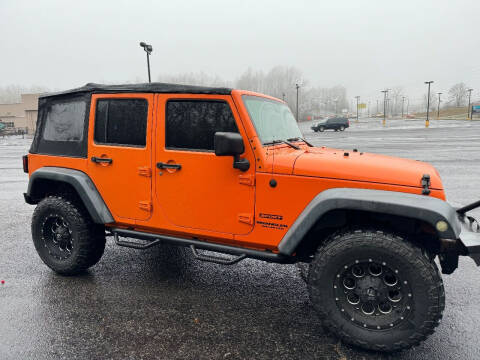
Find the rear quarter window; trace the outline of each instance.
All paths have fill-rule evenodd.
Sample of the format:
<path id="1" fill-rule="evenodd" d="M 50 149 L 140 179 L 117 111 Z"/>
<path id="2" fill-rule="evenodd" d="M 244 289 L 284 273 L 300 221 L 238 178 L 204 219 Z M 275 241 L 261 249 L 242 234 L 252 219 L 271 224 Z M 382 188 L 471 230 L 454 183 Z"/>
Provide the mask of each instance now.
<path id="1" fill-rule="evenodd" d="M 83 138 L 83 132 L 86 109 L 86 103 L 83 101 L 72 101 L 63 103 L 53 104 L 47 112 L 45 122 L 45 126 L 43 134 L 43 139 L 50 141 L 81 141 Z"/>
<path id="2" fill-rule="evenodd" d="M 39 99 L 39 108 L 36 133 L 30 149 L 30 153 L 71 157 L 87 157 L 88 120 L 90 103 L 90 94 L 76 94 L 65 96 L 52 96 Z"/>

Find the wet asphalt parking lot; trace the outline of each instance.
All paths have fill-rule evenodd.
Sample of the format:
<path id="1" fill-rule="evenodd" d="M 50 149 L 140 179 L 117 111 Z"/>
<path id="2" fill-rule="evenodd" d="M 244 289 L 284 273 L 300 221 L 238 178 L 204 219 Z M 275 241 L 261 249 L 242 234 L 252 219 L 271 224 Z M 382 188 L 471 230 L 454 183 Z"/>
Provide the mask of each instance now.
<path id="1" fill-rule="evenodd" d="M 306 286 L 297 273 L 295 266 L 269 264 L 259 261 L 247 260 L 230 267 L 194 261 L 187 249 L 163 246 L 143 251 L 116 247 L 109 238 L 105 254 L 99 264 L 83 275 L 74 277 L 62 277 L 49 270 L 38 257 L 31 240 L 30 223 L 33 207 L 24 203 L 22 194 L 27 187 L 27 177 L 21 170 L 21 155 L 27 152 L 30 139 L 0 138 L 0 279 L 6 282 L 0 285 L 0 359 L 431 359 L 480 359 L 480 271 L 469 258 L 461 258 L 459 269 L 453 275 L 445 276 L 446 306 L 442 323 L 428 340 L 417 348 L 394 355 L 384 355 L 357 350 L 341 344 L 324 332 L 309 301 Z M 307 124 L 301 124 L 305 137 L 314 144 L 394 155 L 430 162 L 440 171 L 449 200 L 455 207 L 480 199 L 480 121 L 433 121 L 429 129 L 423 128 L 423 122 L 414 120 L 391 120 L 384 129 L 379 119 L 361 119 L 344 132 L 313 133 Z M 479 210 L 471 213 L 480 218 Z"/>

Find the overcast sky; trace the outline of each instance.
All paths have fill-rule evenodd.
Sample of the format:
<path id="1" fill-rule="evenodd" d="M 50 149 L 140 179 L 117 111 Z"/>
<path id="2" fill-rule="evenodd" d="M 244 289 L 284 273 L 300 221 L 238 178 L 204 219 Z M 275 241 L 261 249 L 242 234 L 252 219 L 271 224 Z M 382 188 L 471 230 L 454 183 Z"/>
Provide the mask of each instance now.
<path id="1" fill-rule="evenodd" d="M 408 95 L 421 97 L 425 88 L 424 81 L 434 79 L 433 90 L 447 92 L 450 86 L 461 81 L 474 88 L 477 99 L 480 94 L 480 40 L 479 32 L 480 0 L 387 0 L 247 1 L 196 1 L 46 0 L 38 1 L 0 0 L 0 86 L 12 84 L 27 85 L 43 85 L 52 89 L 71 88 L 90 82 L 146 81 L 146 55 L 137 43 L 144 40 L 154 46 L 151 62 L 153 80 L 161 73 L 203 72 L 233 80 L 249 67 L 267 71 L 275 65 L 294 66 L 302 70 L 311 85 L 330 86 L 339 84 L 347 87 L 349 98 L 358 95 L 372 100 L 382 95 L 378 92 L 384 87 L 403 86 Z"/>

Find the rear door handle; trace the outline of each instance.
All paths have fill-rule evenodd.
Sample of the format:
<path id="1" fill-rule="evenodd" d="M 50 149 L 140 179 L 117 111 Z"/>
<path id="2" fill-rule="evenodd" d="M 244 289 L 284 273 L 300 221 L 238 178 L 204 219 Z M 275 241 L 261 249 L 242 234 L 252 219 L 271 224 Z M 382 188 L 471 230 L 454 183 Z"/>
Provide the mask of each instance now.
<path id="1" fill-rule="evenodd" d="M 182 168 L 181 164 L 171 164 L 160 162 L 159 161 L 156 165 L 158 169 L 175 169 L 180 170 Z"/>
<path id="2" fill-rule="evenodd" d="M 103 163 L 110 164 L 114 161 L 110 158 L 103 158 L 95 157 L 91 157 L 91 161 L 95 163 Z"/>

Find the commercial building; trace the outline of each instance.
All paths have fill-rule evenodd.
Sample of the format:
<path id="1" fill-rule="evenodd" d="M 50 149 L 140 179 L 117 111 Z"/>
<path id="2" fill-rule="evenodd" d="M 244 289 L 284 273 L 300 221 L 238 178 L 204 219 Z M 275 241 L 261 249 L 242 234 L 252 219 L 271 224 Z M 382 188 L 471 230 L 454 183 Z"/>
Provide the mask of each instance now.
<path id="1" fill-rule="evenodd" d="M 9 127 L 13 127 L 24 131 L 29 134 L 33 134 L 35 131 L 38 112 L 38 99 L 41 94 L 21 94 L 21 103 L 4 104 L 0 104 L 0 122 L 4 123 Z"/>

